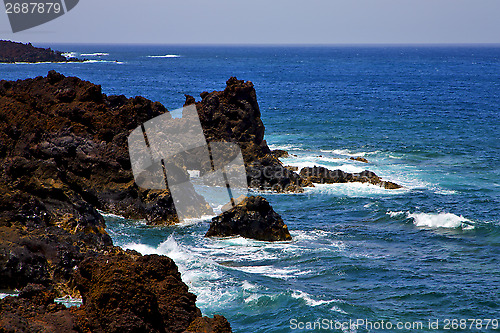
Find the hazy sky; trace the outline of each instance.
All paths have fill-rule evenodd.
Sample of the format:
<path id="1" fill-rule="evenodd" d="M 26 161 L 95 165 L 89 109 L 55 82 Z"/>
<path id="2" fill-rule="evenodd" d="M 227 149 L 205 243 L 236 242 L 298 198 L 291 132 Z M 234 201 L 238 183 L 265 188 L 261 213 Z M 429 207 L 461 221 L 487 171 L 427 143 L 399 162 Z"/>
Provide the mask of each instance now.
<path id="1" fill-rule="evenodd" d="M 500 43 L 500 0 L 282 0 L 117 0 L 80 0 L 79 4 L 64 16 L 41 26 L 26 31 L 12 34 L 5 11 L 0 12 L 0 39 L 11 39 L 25 42 L 54 43 L 112 43 L 199 44 L 315 44 L 404 43 Z"/>

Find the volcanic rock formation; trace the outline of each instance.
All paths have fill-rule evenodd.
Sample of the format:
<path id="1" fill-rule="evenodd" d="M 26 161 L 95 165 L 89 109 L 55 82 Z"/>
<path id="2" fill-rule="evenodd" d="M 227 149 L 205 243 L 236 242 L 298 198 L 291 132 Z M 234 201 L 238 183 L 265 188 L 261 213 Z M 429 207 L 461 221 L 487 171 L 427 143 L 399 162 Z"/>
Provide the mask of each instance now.
<path id="1" fill-rule="evenodd" d="M 218 216 L 213 218 L 208 231 L 205 236 L 210 237 L 242 236 L 242 237 L 265 241 L 287 241 L 292 239 L 287 226 L 283 221 L 279 214 L 275 212 L 266 199 L 260 196 L 251 196 L 246 198 L 236 206 Z"/>

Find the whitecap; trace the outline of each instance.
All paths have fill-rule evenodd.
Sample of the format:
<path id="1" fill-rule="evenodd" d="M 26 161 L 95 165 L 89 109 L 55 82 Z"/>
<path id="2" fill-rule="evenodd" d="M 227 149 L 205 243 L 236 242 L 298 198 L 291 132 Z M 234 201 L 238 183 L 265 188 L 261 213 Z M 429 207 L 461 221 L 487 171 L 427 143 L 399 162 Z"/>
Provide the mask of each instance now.
<path id="1" fill-rule="evenodd" d="M 247 266 L 233 267 L 234 269 L 248 273 L 260 275 L 268 277 L 281 279 L 286 280 L 295 276 L 296 276 L 299 270 L 294 268 L 278 268 L 272 265 L 264 265 L 262 266 Z"/>
<path id="2" fill-rule="evenodd" d="M 281 144 L 283 145 L 275 144 L 268 144 L 268 147 L 272 150 L 283 150 L 288 151 L 292 150 L 295 151 L 302 150 L 302 148 L 296 145 L 290 144 Z"/>
<path id="3" fill-rule="evenodd" d="M 347 314 L 345 315 L 349 314 L 337 306 L 334 306 L 329 310 L 343 314 Z"/>
<path id="4" fill-rule="evenodd" d="M 82 62 L 81 63 L 111 63 L 120 64 L 124 64 L 124 62 L 108 60 L 86 60 Z M 76 64 L 80 63 L 81 62 L 70 62 Z"/>
<path id="5" fill-rule="evenodd" d="M 85 53 L 79 54 L 82 56 L 109 56 L 109 53 L 99 52 L 95 52 L 97 53 Z"/>
<path id="6" fill-rule="evenodd" d="M 351 183 L 321 184 L 313 184 L 316 186 L 312 188 L 309 187 L 304 189 L 306 194 L 318 193 L 339 196 L 354 197 L 370 197 L 377 196 L 398 195 L 409 190 L 405 188 L 397 189 L 391 189 L 389 190 L 379 186 L 368 183 L 353 182 Z"/>
<path id="7" fill-rule="evenodd" d="M 336 299 L 330 300 L 317 300 L 313 299 L 311 295 L 305 292 L 298 290 L 294 290 L 291 296 L 296 299 L 301 299 L 305 301 L 306 305 L 313 307 L 320 306 L 320 305 L 329 304 L 341 301 Z"/>
<path id="8" fill-rule="evenodd" d="M 67 53 L 62 53 L 61 55 L 67 58 L 74 58 L 78 56 L 78 53 L 74 52 L 65 52 Z"/>
<path id="9" fill-rule="evenodd" d="M 467 230 L 474 229 L 473 221 L 466 218 L 461 215 L 460 216 L 450 213 L 416 213 L 408 214 L 408 218 L 414 219 L 414 224 L 419 227 L 430 228 L 447 228 L 454 229 L 461 228 Z"/>
<path id="10" fill-rule="evenodd" d="M 407 212 L 402 211 L 398 211 L 392 212 L 394 211 L 389 211 L 385 214 L 390 215 L 388 216 L 395 218 L 393 217 L 398 217 L 404 215 L 406 216 L 407 214 Z"/>
<path id="11" fill-rule="evenodd" d="M 172 54 L 168 54 L 164 55 L 152 55 L 146 56 L 149 58 L 177 58 L 181 57 L 180 55 Z"/>

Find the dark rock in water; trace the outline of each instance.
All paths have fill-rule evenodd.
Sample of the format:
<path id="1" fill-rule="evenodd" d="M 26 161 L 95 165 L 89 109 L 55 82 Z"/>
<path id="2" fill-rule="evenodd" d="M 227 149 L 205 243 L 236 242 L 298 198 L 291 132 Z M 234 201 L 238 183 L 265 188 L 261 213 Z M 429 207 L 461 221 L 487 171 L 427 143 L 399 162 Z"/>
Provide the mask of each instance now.
<path id="1" fill-rule="evenodd" d="M 280 216 L 275 212 L 265 198 L 258 196 L 250 196 L 235 207 L 213 218 L 208 231 L 205 236 L 208 237 L 217 237 L 240 236 L 265 241 L 287 241 L 292 239 L 287 227 Z"/>
<path id="2" fill-rule="evenodd" d="M 350 160 L 353 160 L 365 163 L 369 163 L 370 162 L 366 159 L 362 157 L 350 157 Z"/>
<path id="3" fill-rule="evenodd" d="M 284 150 L 282 150 L 276 149 L 278 150 L 273 150 L 272 149 L 271 154 L 277 158 L 288 158 L 290 156 L 288 152 Z"/>
<path id="4" fill-rule="evenodd" d="M 392 182 L 388 181 L 382 181 L 380 184 L 380 186 L 385 188 L 386 189 L 397 189 L 402 188 L 402 186 Z"/>
<path id="5" fill-rule="evenodd" d="M 391 182 L 381 180 L 374 172 L 366 170 L 359 173 L 348 173 L 341 170 L 330 170 L 326 168 L 314 166 L 315 167 L 308 167 L 304 168 L 300 171 L 300 175 L 314 183 L 328 184 L 354 182 L 369 183 L 383 187 L 387 189 L 397 189 L 403 187 L 399 185 Z"/>
<path id="6" fill-rule="evenodd" d="M 0 63 L 29 62 L 29 63 L 42 62 L 77 62 L 84 61 L 76 58 L 65 58 L 60 51 L 54 51 L 50 49 L 38 48 L 33 46 L 29 43 L 25 44 L 11 41 L 1 40 L 0 43 Z"/>

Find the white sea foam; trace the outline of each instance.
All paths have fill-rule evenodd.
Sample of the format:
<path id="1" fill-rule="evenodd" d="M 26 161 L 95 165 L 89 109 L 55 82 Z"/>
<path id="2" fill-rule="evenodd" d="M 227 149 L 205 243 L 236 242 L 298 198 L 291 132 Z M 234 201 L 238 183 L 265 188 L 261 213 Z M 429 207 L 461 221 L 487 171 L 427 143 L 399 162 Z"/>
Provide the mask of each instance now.
<path id="1" fill-rule="evenodd" d="M 65 52 L 67 53 L 62 53 L 61 55 L 67 58 L 73 58 L 78 56 L 78 53 L 74 52 Z"/>
<path id="2" fill-rule="evenodd" d="M 111 213 L 108 213 L 101 210 L 97 210 L 103 217 L 107 218 L 124 219 L 125 219 L 125 217 Z"/>
<path id="3" fill-rule="evenodd" d="M 408 217 L 413 219 L 415 225 L 420 227 L 439 228 L 461 228 L 465 230 L 474 229 L 474 226 L 472 221 L 460 215 L 460 216 L 450 213 L 413 213 L 408 215 Z"/>
<path id="4" fill-rule="evenodd" d="M 302 150 L 302 148 L 296 145 L 290 144 L 285 144 L 281 145 L 275 144 L 268 144 L 268 147 L 272 150 L 284 150 L 289 151 L 293 150 L 297 151 Z"/>
<path id="5" fill-rule="evenodd" d="M 474 229 L 474 222 L 466 218 L 461 215 L 460 216 L 450 213 L 413 213 L 401 211 L 390 211 L 386 213 L 386 214 L 394 218 L 400 217 L 404 217 L 412 219 L 414 224 L 419 227 L 435 229 L 442 228 L 455 229 L 460 228 L 464 230 L 469 230 Z"/>
<path id="6" fill-rule="evenodd" d="M 319 306 L 321 305 L 334 303 L 338 302 L 342 302 L 341 301 L 336 299 L 330 300 L 316 300 L 309 294 L 305 292 L 298 290 L 294 290 L 291 296 L 296 299 L 301 299 L 305 301 L 306 305 L 313 307 Z"/>
<path id="7" fill-rule="evenodd" d="M 324 184 L 313 184 L 316 186 L 313 188 L 305 188 L 305 193 L 308 194 L 318 193 L 346 197 L 370 197 L 377 196 L 398 195 L 409 190 L 404 188 L 400 189 L 393 189 L 389 190 L 376 185 L 365 183 L 354 182 L 352 183 Z"/>
<path id="8" fill-rule="evenodd" d="M 177 58 L 181 57 L 180 55 L 172 54 L 168 54 L 164 55 L 151 55 L 146 57 L 153 58 Z"/>
<path id="9" fill-rule="evenodd" d="M 93 63 L 111 63 L 120 64 L 124 64 L 124 62 L 108 60 L 86 60 L 81 63 L 88 63 L 86 64 Z M 73 64 L 77 64 L 80 62 L 73 62 Z"/>
<path id="10" fill-rule="evenodd" d="M 82 53 L 81 56 L 99 56 L 97 57 L 103 56 L 107 56 L 110 54 L 108 53 L 101 52 L 98 52 L 94 53 Z"/>
<path id="11" fill-rule="evenodd" d="M 334 306 L 329 310 L 343 314 L 349 314 L 337 306 Z"/>
<path id="12" fill-rule="evenodd" d="M 346 149 L 331 149 L 333 150 L 325 149 L 320 149 L 319 151 L 323 153 L 333 153 L 333 154 L 346 156 L 359 157 L 367 155 L 369 153 L 363 152 L 354 153 Z"/>
<path id="13" fill-rule="evenodd" d="M 0 299 L 2 299 L 8 296 L 10 296 L 17 297 L 19 294 L 19 292 L 13 291 L 14 292 L 0 293 Z"/>
<path id="14" fill-rule="evenodd" d="M 407 212 L 400 211 L 392 212 L 394 211 L 390 211 L 386 213 L 388 216 L 389 214 L 389 216 L 394 218 L 395 217 L 404 216 L 402 215 L 407 216 Z"/>
<path id="15" fill-rule="evenodd" d="M 185 227 L 195 225 L 200 223 L 209 221 L 214 217 L 217 215 L 203 215 L 202 217 L 198 218 L 193 218 L 185 219 L 181 222 L 176 225 L 176 226 L 181 227 Z"/>
<path id="16" fill-rule="evenodd" d="M 83 300 L 80 298 L 76 298 L 69 296 L 63 296 L 65 297 L 57 298 L 54 301 L 57 303 L 62 304 L 67 307 L 77 306 L 78 307 L 82 305 L 83 304 Z"/>
<path id="17" fill-rule="evenodd" d="M 457 193 L 455 190 L 448 190 L 439 189 L 435 190 L 436 195 L 437 194 L 446 195 L 453 195 Z"/>
<path id="18" fill-rule="evenodd" d="M 365 168 L 350 164 L 338 163 L 342 161 L 336 158 L 320 157 L 292 158 L 282 159 L 284 165 L 296 167 L 300 170 L 306 167 L 323 167 L 332 170 L 341 170 L 345 172 L 352 173 L 358 173 L 367 169 Z"/>
<path id="19" fill-rule="evenodd" d="M 234 267 L 234 269 L 248 273 L 260 275 L 275 278 L 286 280 L 295 276 L 300 270 L 293 268 L 277 268 L 272 265 L 264 265 L 262 266 L 246 266 Z"/>

